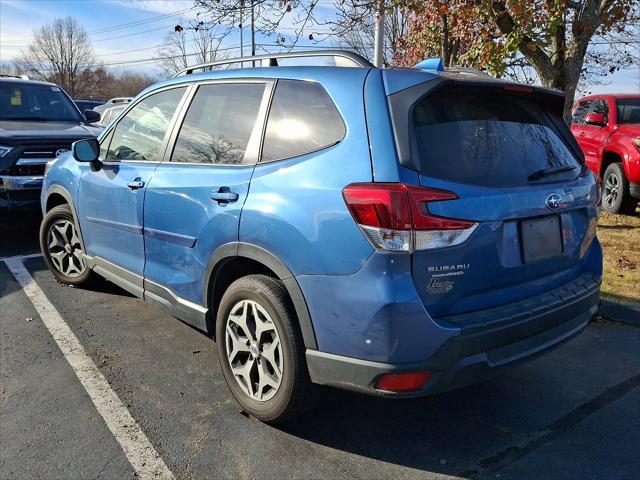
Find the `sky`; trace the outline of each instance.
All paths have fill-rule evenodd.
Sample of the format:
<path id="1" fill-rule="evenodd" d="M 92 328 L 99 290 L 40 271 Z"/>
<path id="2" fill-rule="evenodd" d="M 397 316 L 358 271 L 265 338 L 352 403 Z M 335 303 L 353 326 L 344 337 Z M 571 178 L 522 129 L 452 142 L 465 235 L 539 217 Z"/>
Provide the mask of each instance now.
<path id="1" fill-rule="evenodd" d="M 197 18 L 197 10 L 193 8 L 193 0 L 0 0 L 0 62 L 10 61 L 30 42 L 32 29 L 51 23 L 52 19 L 69 15 L 74 16 L 90 35 L 98 60 L 113 69 L 125 68 L 159 72 L 156 62 L 149 59 L 157 55 L 157 47 L 164 42 L 165 35 L 173 30 L 176 24 L 188 22 Z M 580 91 L 595 93 L 622 92 L 640 92 L 640 67 L 619 71 L 608 77 L 604 85 L 580 85 Z M 228 57 L 239 56 L 239 33 L 237 27 L 223 42 L 222 47 L 228 48 Z M 294 27 L 293 16 L 289 16 L 282 25 L 281 35 L 291 35 Z M 331 1 L 321 0 L 319 8 L 328 18 L 331 14 Z M 276 37 L 267 38 L 258 35 L 257 43 L 273 45 Z M 247 43 L 249 35 L 245 30 L 245 55 L 249 49 Z M 270 51 L 277 51 L 277 47 L 265 46 Z M 331 42 L 324 42 L 327 48 L 332 47 Z M 133 22 L 145 22 L 134 25 L 126 25 Z M 322 28 L 314 28 L 318 33 L 322 33 Z M 303 41 L 299 45 L 311 43 Z"/>

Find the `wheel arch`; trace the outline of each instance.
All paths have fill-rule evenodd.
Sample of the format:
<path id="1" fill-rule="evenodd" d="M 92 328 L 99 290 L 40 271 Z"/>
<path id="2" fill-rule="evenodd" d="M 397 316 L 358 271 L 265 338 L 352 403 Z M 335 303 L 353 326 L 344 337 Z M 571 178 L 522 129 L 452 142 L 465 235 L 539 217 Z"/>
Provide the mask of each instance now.
<path id="1" fill-rule="evenodd" d="M 600 178 L 603 179 L 606 170 L 611 164 L 615 163 L 619 163 L 623 164 L 623 170 L 626 173 L 624 162 L 625 157 L 624 153 L 617 150 L 611 149 L 606 149 L 603 153 L 600 170 Z"/>
<path id="2" fill-rule="evenodd" d="M 316 339 L 307 305 L 297 280 L 285 264 L 269 251 L 255 245 L 239 242 L 234 242 L 223 245 L 216 250 L 209 260 L 205 274 L 203 297 L 210 312 L 207 328 L 213 335 L 215 331 L 215 321 L 217 306 L 227 287 L 238 278 L 250 274 L 261 273 L 273 276 L 283 283 L 291 300 L 297 316 L 306 348 L 317 349 Z"/>

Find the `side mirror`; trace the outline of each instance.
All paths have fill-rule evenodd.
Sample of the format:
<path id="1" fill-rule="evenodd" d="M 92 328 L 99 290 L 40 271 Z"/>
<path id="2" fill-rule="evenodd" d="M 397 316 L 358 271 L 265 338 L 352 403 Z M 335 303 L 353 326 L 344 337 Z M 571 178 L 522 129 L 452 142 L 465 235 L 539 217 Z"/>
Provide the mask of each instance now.
<path id="1" fill-rule="evenodd" d="M 585 119 L 585 123 L 587 124 L 601 126 L 605 126 L 607 123 L 606 117 L 603 114 L 599 113 L 591 113 L 586 115 Z"/>
<path id="2" fill-rule="evenodd" d="M 94 137 L 89 139 L 79 140 L 72 144 L 72 154 L 76 161 L 83 162 L 96 162 L 99 156 L 100 148 L 98 141 Z"/>
<path id="3" fill-rule="evenodd" d="M 90 123 L 95 123 L 99 121 L 101 117 L 100 113 L 94 110 L 88 109 L 84 111 L 84 116 L 87 122 Z"/>

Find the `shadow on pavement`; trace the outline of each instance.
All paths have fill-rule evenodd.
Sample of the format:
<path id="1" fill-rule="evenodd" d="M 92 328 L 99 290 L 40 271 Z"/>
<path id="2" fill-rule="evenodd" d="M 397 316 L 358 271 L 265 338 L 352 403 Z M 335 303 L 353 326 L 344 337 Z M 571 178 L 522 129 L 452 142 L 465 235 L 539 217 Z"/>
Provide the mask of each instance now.
<path id="1" fill-rule="evenodd" d="M 134 296 L 117 285 L 103 278 L 96 274 L 90 281 L 80 287 L 69 286 L 56 281 L 61 287 L 74 289 L 80 291 L 88 291 L 133 298 Z M 48 269 L 43 259 L 40 257 L 26 260 L 24 263 L 28 270 L 33 273 L 36 272 L 47 271 Z"/>
<path id="2" fill-rule="evenodd" d="M 0 257 L 36 253 L 40 251 L 39 244 L 39 229 L 42 216 L 40 212 L 36 210 L 28 210 L 0 210 Z"/>
<path id="3" fill-rule="evenodd" d="M 451 475 L 467 470 L 475 460 L 484 456 L 487 451 L 500 451 L 502 445 L 509 444 L 513 438 L 508 429 L 498 428 L 491 420 L 491 413 L 504 397 L 511 395 L 504 391 L 501 382 L 491 381 L 432 397 L 390 401 L 327 388 L 323 392 L 320 405 L 312 413 L 280 428 L 290 434 L 335 449 L 423 471 Z M 483 406 L 488 407 L 489 412 L 485 411 Z"/>

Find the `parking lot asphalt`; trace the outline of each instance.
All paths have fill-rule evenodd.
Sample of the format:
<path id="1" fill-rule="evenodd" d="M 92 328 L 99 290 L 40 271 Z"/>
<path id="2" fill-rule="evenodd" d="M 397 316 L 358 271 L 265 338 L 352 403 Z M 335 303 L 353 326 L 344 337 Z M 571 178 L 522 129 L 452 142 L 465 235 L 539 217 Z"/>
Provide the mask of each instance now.
<path id="1" fill-rule="evenodd" d="M 488 382 L 434 397 L 397 401 L 372 398 L 326 388 L 319 406 L 308 415 L 285 426 L 272 427 L 246 417 L 233 402 L 222 377 L 212 340 L 190 327 L 135 298 L 104 280 L 88 290 L 58 285 L 39 257 L 20 260 L 89 356 L 176 478 L 486 478 L 529 479 L 579 478 L 640 479 L 640 328 L 616 323 L 593 323 L 583 334 L 551 352 Z M 26 294 L 4 262 L 0 261 L 0 479 L 135 478 L 136 472 Z M 37 215 L 0 218 L 0 257 L 27 254 L 37 249 Z"/>

